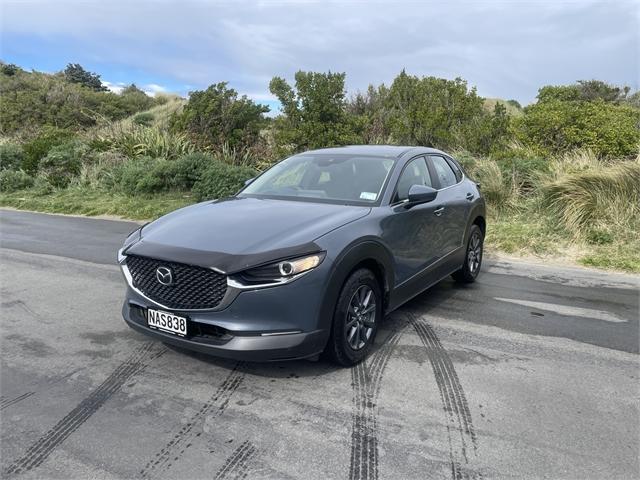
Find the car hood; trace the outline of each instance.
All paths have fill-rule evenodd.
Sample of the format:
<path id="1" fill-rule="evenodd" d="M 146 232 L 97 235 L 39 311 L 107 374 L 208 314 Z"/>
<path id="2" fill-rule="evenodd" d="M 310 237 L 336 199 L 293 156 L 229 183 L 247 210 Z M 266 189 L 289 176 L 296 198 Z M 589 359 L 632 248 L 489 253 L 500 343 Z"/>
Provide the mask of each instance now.
<path id="1" fill-rule="evenodd" d="M 233 273 L 268 262 L 284 258 L 316 252 L 321 249 L 313 241 L 331 231 L 366 215 L 372 210 L 368 207 L 241 197 L 192 205 L 164 216 L 143 228 L 141 240 L 127 249 L 125 253 L 145 256 L 166 260 L 215 268 L 226 273 Z"/>

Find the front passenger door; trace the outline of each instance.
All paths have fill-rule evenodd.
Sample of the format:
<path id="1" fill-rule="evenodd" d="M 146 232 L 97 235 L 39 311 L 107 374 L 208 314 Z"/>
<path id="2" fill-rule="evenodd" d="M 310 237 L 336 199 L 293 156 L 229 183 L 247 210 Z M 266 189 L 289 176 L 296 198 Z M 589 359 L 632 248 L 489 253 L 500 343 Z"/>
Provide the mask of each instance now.
<path id="1" fill-rule="evenodd" d="M 440 220 L 439 216 L 434 213 L 437 201 L 414 206 L 408 210 L 405 205 L 410 187 L 414 185 L 422 185 L 434 187 L 425 157 L 418 157 L 409 161 L 405 166 L 398 180 L 390 207 L 391 211 L 389 215 L 382 223 L 382 237 L 394 256 L 395 268 L 395 285 L 398 286 L 420 273 L 428 266 L 438 259 L 441 241 Z"/>

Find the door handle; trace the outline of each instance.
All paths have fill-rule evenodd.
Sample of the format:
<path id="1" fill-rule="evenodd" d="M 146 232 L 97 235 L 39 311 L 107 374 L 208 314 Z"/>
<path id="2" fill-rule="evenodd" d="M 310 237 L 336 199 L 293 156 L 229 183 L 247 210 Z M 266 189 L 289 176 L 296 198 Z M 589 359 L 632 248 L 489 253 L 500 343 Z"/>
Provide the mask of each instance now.
<path id="1" fill-rule="evenodd" d="M 439 206 L 441 207 L 436 208 L 433 213 L 437 216 L 441 216 L 445 209 L 443 206 Z"/>
<path id="2" fill-rule="evenodd" d="M 469 192 L 469 193 L 466 194 L 466 199 L 469 201 L 474 200 L 472 199 L 476 196 L 474 194 Z"/>

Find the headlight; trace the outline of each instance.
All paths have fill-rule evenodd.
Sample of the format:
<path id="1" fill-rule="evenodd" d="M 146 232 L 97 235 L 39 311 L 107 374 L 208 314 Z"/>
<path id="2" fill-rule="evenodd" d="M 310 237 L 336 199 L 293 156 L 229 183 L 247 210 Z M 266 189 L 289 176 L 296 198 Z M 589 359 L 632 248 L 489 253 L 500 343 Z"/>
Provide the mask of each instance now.
<path id="1" fill-rule="evenodd" d="M 278 285 L 290 282 L 303 274 L 308 272 L 318 266 L 323 260 L 325 256 L 325 251 L 312 255 L 285 260 L 247 270 L 228 279 L 229 285 L 239 288 L 258 288 Z"/>

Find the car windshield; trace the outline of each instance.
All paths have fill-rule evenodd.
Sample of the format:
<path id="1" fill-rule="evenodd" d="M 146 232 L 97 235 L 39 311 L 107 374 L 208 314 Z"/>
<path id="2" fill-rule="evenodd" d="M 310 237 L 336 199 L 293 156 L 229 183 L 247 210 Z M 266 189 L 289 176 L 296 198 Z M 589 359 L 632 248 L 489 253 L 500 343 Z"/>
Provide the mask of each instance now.
<path id="1" fill-rule="evenodd" d="M 390 158 L 366 156 L 318 154 L 304 154 L 291 157 L 279 163 L 267 171 L 246 187 L 238 196 L 255 196 L 309 199 L 360 204 L 371 204 L 378 201 L 395 160 Z"/>

